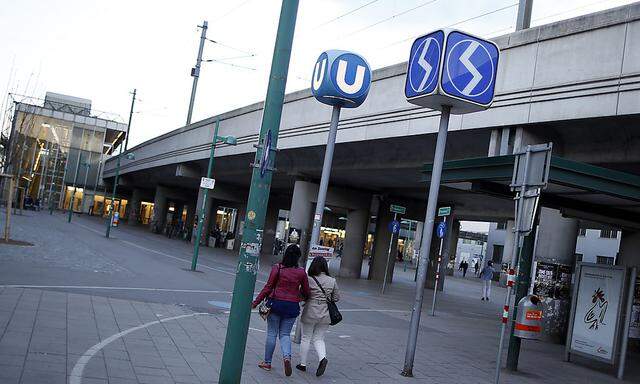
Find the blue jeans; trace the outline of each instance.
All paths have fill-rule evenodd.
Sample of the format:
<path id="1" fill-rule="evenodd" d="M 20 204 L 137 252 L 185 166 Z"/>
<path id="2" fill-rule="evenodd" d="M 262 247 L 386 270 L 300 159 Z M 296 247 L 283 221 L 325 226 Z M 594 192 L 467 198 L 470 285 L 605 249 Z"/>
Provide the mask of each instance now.
<path id="1" fill-rule="evenodd" d="M 296 319 L 295 317 L 285 318 L 274 313 L 270 313 L 267 319 L 267 335 L 265 349 L 265 362 L 270 364 L 271 363 L 276 344 L 276 338 L 280 338 L 280 345 L 283 357 L 291 359 L 291 343 L 290 334 Z"/>

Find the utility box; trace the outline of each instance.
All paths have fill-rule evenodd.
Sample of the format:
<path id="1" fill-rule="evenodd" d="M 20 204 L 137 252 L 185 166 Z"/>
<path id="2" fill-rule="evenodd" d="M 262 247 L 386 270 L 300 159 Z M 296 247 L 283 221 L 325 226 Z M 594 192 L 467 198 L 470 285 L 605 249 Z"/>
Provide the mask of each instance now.
<path id="1" fill-rule="evenodd" d="M 542 323 L 543 311 L 539 297 L 534 295 L 528 295 L 519 301 L 517 308 L 517 314 L 514 329 L 514 336 L 518 337 L 522 339 L 537 340 L 541 339 L 542 327 Z"/>

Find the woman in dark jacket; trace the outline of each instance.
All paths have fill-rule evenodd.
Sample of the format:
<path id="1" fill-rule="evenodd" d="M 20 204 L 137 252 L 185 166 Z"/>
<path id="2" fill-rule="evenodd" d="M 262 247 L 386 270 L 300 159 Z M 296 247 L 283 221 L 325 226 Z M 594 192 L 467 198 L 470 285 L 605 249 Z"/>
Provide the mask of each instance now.
<path id="1" fill-rule="evenodd" d="M 303 268 L 299 268 L 297 264 L 301 254 L 299 247 L 291 244 L 285 251 L 282 262 L 273 266 L 268 280 L 264 287 L 252 304 L 253 308 L 257 307 L 264 299 L 269 300 L 271 309 L 267 319 L 267 335 L 265 349 L 265 359 L 258 366 L 267 371 L 271 370 L 271 364 L 277 338 L 279 338 L 284 362 L 285 376 L 290 376 L 292 372 L 291 365 L 291 346 L 290 333 L 297 317 L 300 313 L 299 301 L 303 301 L 309 296 L 310 290 L 307 275 Z"/>

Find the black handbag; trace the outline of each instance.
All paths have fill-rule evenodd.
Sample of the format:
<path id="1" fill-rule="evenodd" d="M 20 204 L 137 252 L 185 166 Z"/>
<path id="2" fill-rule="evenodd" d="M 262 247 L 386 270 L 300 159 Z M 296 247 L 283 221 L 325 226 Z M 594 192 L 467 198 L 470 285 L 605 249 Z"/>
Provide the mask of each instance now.
<path id="1" fill-rule="evenodd" d="M 331 299 L 329 297 L 326 292 L 318 281 L 314 276 L 311 276 L 314 280 L 323 293 L 326 299 L 330 320 L 330 325 L 335 325 L 341 322 L 343 318 L 335 302 Z"/>

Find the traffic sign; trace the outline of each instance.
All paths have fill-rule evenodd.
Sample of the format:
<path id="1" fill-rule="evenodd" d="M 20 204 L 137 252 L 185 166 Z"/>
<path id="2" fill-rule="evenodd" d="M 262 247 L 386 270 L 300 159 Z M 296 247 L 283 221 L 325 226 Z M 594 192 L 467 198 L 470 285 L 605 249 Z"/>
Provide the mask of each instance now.
<path id="1" fill-rule="evenodd" d="M 262 155 L 262 158 L 260 162 L 260 177 L 264 177 L 265 173 L 269 168 L 269 163 L 271 159 L 271 151 L 272 143 L 271 130 L 268 130 L 265 136 Z"/>
<path id="2" fill-rule="evenodd" d="M 449 206 L 447 207 L 442 207 L 438 208 L 438 217 L 449 216 L 451 213 L 451 207 Z"/>
<path id="3" fill-rule="evenodd" d="M 444 238 L 446 234 L 446 223 L 443 221 L 438 223 L 436 233 L 439 239 L 440 238 Z"/>
<path id="4" fill-rule="evenodd" d="M 445 106 L 449 107 L 452 114 L 461 114 L 483 110 L 491 106 L 494 96 L 499 54 L 499 49 L 495 43 L 456 30 L 442 29 L 417 38 L 411 47 L 405 84 L 405 96 L 409 102 L 421 106 L 441 110 Z"/>
<path id="5" fill-rule="evenodd" d="M 393 233 L 391 234 L 398 234 L 400 229 L 400 222 L 396 220 L 391 220 L 393 221 L 389 222 L 388 227 L 389 231 Z"/>
<path id="6" fill-rule="evenodd" d="M 457 31 L 452 31 L 447 37 L 444 65 L 441 83 L 443 94 L 482 106 L 490 105 L 494 96 L 495 81 L 497 70 L 499 51 L 498 47 L 494 43 Z"/>
<path id="7" fill-rule="evenodd" d="M 329 50 L 320 54 L 316 62 L 313 74 L 311 87 L 312 93 L 317 100 L 325 104 L 347 108 L 355 108 L 361 105 L 365 100 L 369 92 L 371 81 L 371 71 L 369 65 L 363 57 L 354 53 L 340 50 Z"/>
<path id="8" fill-rule="evenodd" d="M 402 215 L 406 213 L 406 207 L 392 204 L 390 206 L 390 212 L 400 214 Z"/>
<path id="9" fill-rule="evenodd" d="M 200 188 L 209 189 L 214 189 L 215 183 L 215 179 L 211 178 L 203 177 L 201 179 Z"/>
<path id="10" fill-rule="evenodd" d="M 405 94 L 407 98 L 411 98 L 433 94 L 437 90 L 440 65 L 442 50 L 444 43 L 444 35 L 443 31 L 437 31 L 421 37 L 415 40 L 411 49 L 407 78 L 405 85 Z"/>

